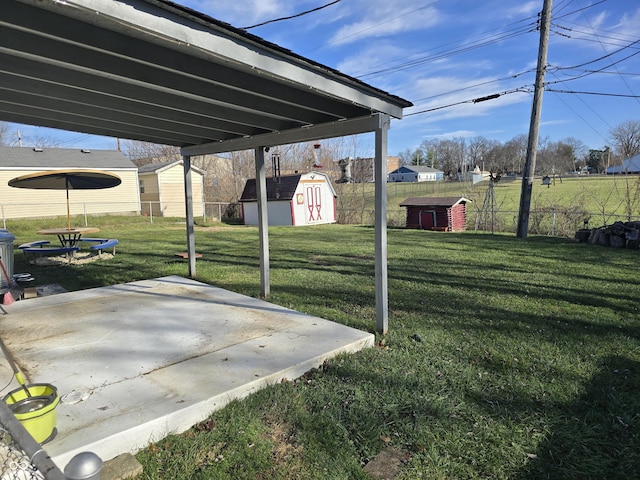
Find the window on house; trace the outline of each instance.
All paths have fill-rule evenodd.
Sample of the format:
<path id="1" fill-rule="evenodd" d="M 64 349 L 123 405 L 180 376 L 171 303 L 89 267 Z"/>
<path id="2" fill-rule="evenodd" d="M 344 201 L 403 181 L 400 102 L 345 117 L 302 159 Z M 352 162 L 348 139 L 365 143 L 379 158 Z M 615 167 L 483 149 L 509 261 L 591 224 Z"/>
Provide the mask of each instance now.
<path id="1" fill-rule="evenodd" d="M 144 193 L 145 193 L 144 188 L 144 182 L 143 180 L 139 180 L 139 189 L 141 194 Z"/>

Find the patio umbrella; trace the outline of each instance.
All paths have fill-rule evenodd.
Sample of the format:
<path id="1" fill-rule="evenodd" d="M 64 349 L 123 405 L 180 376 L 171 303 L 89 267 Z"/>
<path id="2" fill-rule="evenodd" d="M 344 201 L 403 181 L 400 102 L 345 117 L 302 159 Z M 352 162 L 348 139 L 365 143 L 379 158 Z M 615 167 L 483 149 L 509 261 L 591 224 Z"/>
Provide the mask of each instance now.
<path id="1" fill-rule="evenodd" d="M 121 180 L 118 176 L 104 171 L 85 169 L 67 169 L 63 170 L 54 170 L 25 175 L 9 180 L 8 185 L 12 187 L 34 189 L 66 190 L 67 214 L 67 229 L 71 231 L 70 217 L 69 194 L 69 190 L 80 190 L 112 188 L 120 184 Z"/>

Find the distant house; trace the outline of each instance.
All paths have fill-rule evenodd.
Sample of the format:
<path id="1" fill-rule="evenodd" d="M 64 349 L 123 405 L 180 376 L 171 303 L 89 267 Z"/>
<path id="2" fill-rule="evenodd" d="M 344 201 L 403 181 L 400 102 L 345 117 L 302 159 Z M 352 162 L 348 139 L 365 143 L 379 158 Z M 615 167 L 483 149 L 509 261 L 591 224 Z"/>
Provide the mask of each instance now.
<path id="1" fill-rule="evenodd" d="M 184 169 L 182 160 L 176 160 L 159 163 L 149 163 L 138 168 L 141 207 L 142 213 L 156 216 L 185 218 L 186 214 L 184 180 Z M 198 218 L 204 214 L 203 172 L 196 167 L 192 167 L 192 183 L 193 215 Z"/>
<path id="2" fill-rule="evenodd" d="M 444 231 L 464 231 L 466 228 L 466 205 L 470 200 L 463 197 L 417 197 L 405 199 L 400 205 L 407 208 L 406 227 L 409 228 Z"/>
<path id="3" fill-rule="evenodd" d="M 416 182 L 435 181 L 439 181 L 443 179 L 444 173 L 441 171 L 434 168 L 423 166 L 402 166 L 388 174 L 388 182 Z"/>
<path id="4" fill-rule="evenodd" d="M 306 174 L 284 175 L 277 179 L 271 178 L 266 178 L 268 225 L 297 226 L 317 224 L 336 223 L 336 193 L 327 174 L 320 172 L 311 172 Z M 240 199 L 243 219 L 245 225 L 258 225 L 257 191 L 255 179 L 248 179 Z"/>
<path id="5" fill-rule="evenodd" d="M 613 166 L 606 169 L 606 174 L 640 174 L 640 153 L 623 161 L 621 165 Z"/>
<path id="6" fill-rule="evenodd" d="M 5 218 L 27 218 L 63 216 L 67 215 L 66 196 L 65 190 L 38 190 L 8 187 L 8 181 L 19 176 L 52 170 L 75 169 L 96 169 L 117 175 L 122 181 L 120 185 L 108 189 L 71 191 L 69 197 L 69 210 L 71 215 L 100 214 L 138 214 L 140 210 L 140 200 L 138 186 L 138 171 L 136 166 L 120 152 L 116 150 L 103 150 L 15 147 L 0 146 L 0 184 L 5 186 L 0 189 L 0 203 Z"/>

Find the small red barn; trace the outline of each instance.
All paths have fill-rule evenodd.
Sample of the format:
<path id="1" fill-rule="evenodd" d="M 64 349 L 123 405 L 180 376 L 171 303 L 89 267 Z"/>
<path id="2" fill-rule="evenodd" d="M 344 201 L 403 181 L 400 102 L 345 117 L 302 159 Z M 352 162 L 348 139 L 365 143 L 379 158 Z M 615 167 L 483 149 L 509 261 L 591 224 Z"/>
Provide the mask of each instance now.
<path id="1" fill-rule="evenodd" d="M 464 231 L 466 227 L 466 203 L 471 201 L 463 197 L 416 197 L 405 199 L 399 206 L 407 208 L 406 227 L 419 229 L 445 231 Z"/>

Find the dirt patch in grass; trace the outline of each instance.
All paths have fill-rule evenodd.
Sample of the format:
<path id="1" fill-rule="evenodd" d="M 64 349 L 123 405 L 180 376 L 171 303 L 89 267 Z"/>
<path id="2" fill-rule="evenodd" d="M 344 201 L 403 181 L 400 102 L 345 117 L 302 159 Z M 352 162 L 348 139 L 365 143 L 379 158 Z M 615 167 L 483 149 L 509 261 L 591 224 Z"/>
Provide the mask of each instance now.
<path id="1" fill-rule="evenodd" d="M 300 457 L 303 451 L 303 447 L 297 444 L 295 432 L 291 426 L 284 422 L 269 422 L 269 428 L 266 434 L 267 438 L 273 446 L 272 451 L 273 459 L 276 470 L 283 471 L 293 472 L 301 475 L 304 471 L 302 464 L 295 459 Z M 295 474 L 292 478 L 298 478 Z"/>
<path id="2" fill-rule="evenodd" d="M 377 456 L 364 467 L 364 471 L 376 480 L 394 480 L 398 475 L 411 456 L 407 453 L 392 447 L 388 447 L 380 452 Z"/>

